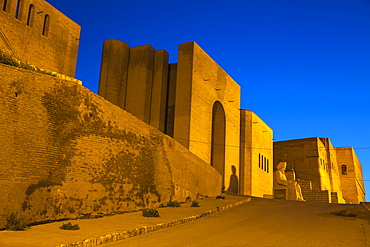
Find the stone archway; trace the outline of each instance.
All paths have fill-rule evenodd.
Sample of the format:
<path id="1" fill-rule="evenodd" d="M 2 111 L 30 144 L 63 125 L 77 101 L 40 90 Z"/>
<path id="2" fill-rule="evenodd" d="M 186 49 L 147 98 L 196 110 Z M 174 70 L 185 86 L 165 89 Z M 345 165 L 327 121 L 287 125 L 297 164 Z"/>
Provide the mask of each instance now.
<path id="1" fill-rule="evenodd" d="M 210 164 L 221 174 L 222 178 L 222 183 L 224 187 L 225 173 L 225 151 L 226 129 L 226 120 L 225 113 L 224 109 L 222 105 L 219 101 L 216 101 L 213 106 L 212 115 L 212 124 L 211 147 L 211 157 Z"/>

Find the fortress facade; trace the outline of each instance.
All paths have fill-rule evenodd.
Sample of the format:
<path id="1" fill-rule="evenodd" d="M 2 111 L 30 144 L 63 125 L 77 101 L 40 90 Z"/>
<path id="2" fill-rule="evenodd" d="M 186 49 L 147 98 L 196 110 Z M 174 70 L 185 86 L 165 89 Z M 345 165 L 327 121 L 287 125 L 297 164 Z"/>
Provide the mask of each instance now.
<path id="1" fill-rule="evenodd" d="M 362 195 L 353 196 L 362 189 L 350 187 L 356 180 L 342 180 L 351 176 L 362 182 L 361 165 L 350 148 L 339 149 L 335 154 L 341 161 L 337 163 L 338 167 L 346 163 L 347 175 L 332 172 L 332 181 L 321 178 L 322 171 L 304 176 L 298 168 L 298 164 L 292 156 L 273 157 L 272 129 L 252 111 L 240 109 L 240 87 L 215 61 L 194 42 L 179 44 L 177 63 L 169 64 L 166 50 L 156 50 L 150 45 L 131 47 L 122 41 L 109 39 L 104 42 L 99 89 L 99 96 L 66 77 L 53 77 L 0 63 L 0 160 L 0 228 L 5 227 L 7 214 L 16 213 L 33 223 L 66 218 L 92 217 L 137 210 L 147 207 L 157 207 L 170 201 L 219 195 L 223 190 L 238 194 L 270 198 L 274 195 L 273 178 L 275 160 L 283 160 L 296 169 L 297 176 L 312 181 L 312 189 L 329 191 L 331 197 L 336 192 L 339 202 L 357 203 L 363 199 Z M 0 7 L 0 50 L 18 60 L 25 61 L 37 67 L 73 77 L 75 73 L 80 27 L 62 13 L 43 0 L 5 0 Z M 336 202 L 330 197 L 326 202 Z"/>

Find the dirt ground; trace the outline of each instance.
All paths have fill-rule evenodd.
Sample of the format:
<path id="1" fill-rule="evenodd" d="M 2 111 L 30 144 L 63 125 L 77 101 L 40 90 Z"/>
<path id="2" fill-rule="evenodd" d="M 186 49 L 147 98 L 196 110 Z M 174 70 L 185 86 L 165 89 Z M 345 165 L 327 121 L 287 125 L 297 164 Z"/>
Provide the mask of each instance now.
<path id="1" fill-rule="evenodd" d="M 345 205 L 318 203 L 311 203 L 257 198 L 253 198 L 248 202 L 189 223 L 156 231 L 138 236 L 103 245 L 108 247 L 117 246 L 357 246 L 370 246 L 370 213 L 361 205 Z M 130 213 L 96 219 L 72 220 L 72 224 L 79 224 L 81 229 L 76 231 L 67 231 L 59 229 L 63 222 L 35 226 L 24 232 L 0 231 L 0 247 L 37 246 L 54 246 L 71 243 L 101 236 L 108 234 L 130 230 L 141 226 L 157 224 L 200 214 L 208 210 L 226 206 L 249 198 L 241 196 L 226 195 L 226 200 L 220 200 L 213 198 L 204 199 L 199 201 L 201 207 L 190 207 L 190 203 L 183 204 L 178 208 L 159 208 L 160 218 L 147 218 L 142 216 L 140 212 Z M 355 215 L 357 217 L 345 217 Z"/>

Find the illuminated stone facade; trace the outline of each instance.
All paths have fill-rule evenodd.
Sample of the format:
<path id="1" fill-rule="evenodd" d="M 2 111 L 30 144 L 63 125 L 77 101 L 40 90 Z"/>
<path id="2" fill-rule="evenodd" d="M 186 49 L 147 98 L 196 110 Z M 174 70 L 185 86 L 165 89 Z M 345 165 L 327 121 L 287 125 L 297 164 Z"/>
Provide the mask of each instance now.
<path id="1" fill-rule="evenodd" d="M 274 169 L 279 162 L 288 162 L 287 170 L 295 170 L 296 178 L 301 180 L 300 182 L 304 198 L 308 201 L 328 202 L 337 203 L 359 203 L 365 200 L 365 193 L 362 175 L 362 168 L 353 149 L 353 148 L 334 148 L 329 138 L 314 138 L 309 138 L 293 140 L 274 142 Z M 345 165 L 347 174 L 344 174 L 342 166 Z"/>
<path id="2" fill-rule="evenodd" d="M 337 157 L 337 161 L 343 197 L 346 203 L 352 203 L 357 204 L 361 202 L 365 202 L 365 190 L 361 164 L 353 148 L 351 147 L 341 147 L 339 148 L 335 148 L 335 152 Z"/>
<path id="3" fill-rule="evenodd" d="M 26 61 L 37 67 L 73 77 L 75 76 L 76 65 L 80 35 L 80 26 L 52 6 L 44 0 L 7 0 L 0 2 L 0 49 L 5 52 L 22 61 Z"/>
<path id="4" fill-rule="evenodd" d="M 273 139 L 273 131 L 269 126 L 252 111 L 245 110 L 241 110 L 241 128 L 240 161 L 241 171 L 243 171 L 240 176 L 241 186 L 240 188 L 241 194 L 262 197 L 272 195 L 273 181 L 273 145 L 271 140 Z"/>
<path id="5" fill-rule="evenodd" d="M 150 45 L 131 47 L 122 41 L 112 39 L 104 41 L 99 88 L 99 96 L 75 82 L 6 65 L 0 64 L 0 199 L 0 228 L 5 227 L 7 214 L 15 213 L 31 222 L 37 222 L 70 218 L 98 216 L 159 206 L 172 200 L 185 201 L 188 197 L 195 199 L 199 196 L 217 196 L 224 190 L 245 195 L 264 197 L 273 197 L 273 165 L 282 160 L 295 169 L 303 191 L 318 201 L 359 203 L 364 197 L 361 166 L 352 149 L 338 149 L 333 154 L 330 140 L 316 138 L 275 144 L 276 155 L 273 160 L 272 129 L 251 111 L 240 109 L 240 86 L 205 52 L 194 42 L 179 44 L 178 62 L 169 64 L 166 50 L 156 50 Z M 43 0 L 6 0 L 0 11 L 0 49 L 16 58 L 41 68 L 74 77 L 80 31 L 81 27 Z M 342 173 L 343 165 L 346 165 L 346 174 Z M 300 152 L 295 151 L 302 146 L 306 147 Z M 347 189 L 352 185 L 357 189 Z"/>
<path id="6" fill-rule="evenodd" d="M 225 190 L 230 186 L 230 178 L 233 174 L 234 168 L 238 177 L 240 172 L 239 168 L 240 104 L 240 86 L 194 42 L 179 44 L 178 62 L 174 64 L 168 64 L 168 53 L 163 50 L 156 51 L 149 45 L 130 47 L 122 41 L 110 39 L 105 41 L 103 48 L 102 66 L 99 89 L 99 94 L 108 100 L 126 110 L 145 122 L 153 126 L 172 137 L 190 151 L 215 168 L 223 177 Z"/>

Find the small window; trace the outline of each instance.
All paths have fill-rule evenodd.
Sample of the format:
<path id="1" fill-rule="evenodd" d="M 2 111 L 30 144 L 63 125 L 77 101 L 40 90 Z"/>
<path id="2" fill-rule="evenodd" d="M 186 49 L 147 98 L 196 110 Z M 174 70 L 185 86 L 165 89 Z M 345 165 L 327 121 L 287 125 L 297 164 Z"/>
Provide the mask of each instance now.
<path id="1" fill-rule="evenodd" d="M 34 16 L 35 8 L 33 4 L 30 4 L 29 7 L 27 20 L 26 25 L 31 27 L 33 26 L 33 22 Z"/>
<path id="2" fill-rule="evenodd" d="M 3 11 L 4 11 L 8 12 L 10 3 L 10 0 L 3 0 Z"/>
<path id="3" fill-rule="evenodd" d="M 50 19 L 49 15 L 45 15 L 44 19 L 44 23 L 42 33 L 42 35 L 47 36 L 48 36 L 49 26 Z"/>
<path id="4" fill-rule="evenodd" d="M 22 0 L 18 0 L 16 6 L 15 15 L 13 16 L 17 19 L 21 19 L 21 15 L 20 15 Z"/>
<path id="5" fill-rule="evenodd" d="M 267 158 L 267 170 L 266 170 L 268 174 L 269 172 L 269 160 Z"/>
<path id="6" fill-rule="evenodd" d="M 268 170 L 267 169 L 267 159 L 268 158 L 264 157 L 264 171 Z"/>
<path id="7" fill-rule="evenodd" d="M 260 169 L 261 166 L 261 155 L 259 153 L 259 158 L 258 163 Z"/>
<path id="8" fill-rule="evenodd" d="M 344 163 L 342 166 L 342 173 L 343 175 L 347 175 L 347 167 Z"/>

